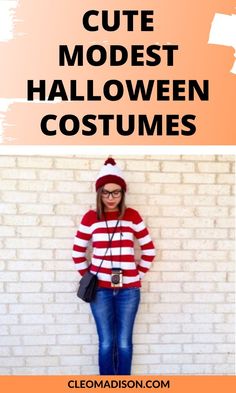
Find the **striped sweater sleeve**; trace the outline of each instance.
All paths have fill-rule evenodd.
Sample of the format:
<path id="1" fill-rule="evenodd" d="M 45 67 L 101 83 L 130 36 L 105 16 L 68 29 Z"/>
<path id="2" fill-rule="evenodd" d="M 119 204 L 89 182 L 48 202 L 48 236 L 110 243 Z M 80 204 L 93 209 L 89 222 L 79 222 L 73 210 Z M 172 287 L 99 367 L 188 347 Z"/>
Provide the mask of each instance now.
<path id="1" fill-rule="evenodd" d="M 147 229 L 141 217 L 137 211 L 136 212 L 133 223 L 134 233 L 134 234 L 137 239 L 141 249 L 141 258 L 138 267 L 140 277 L 141 279 L 150 268 L 152 262 L 156 254 L 154 245 Z"/>
<path id="2" fill-rule="evenodd" d="M 89 242 L 92 236 L 92 232 L 91 229 L 93 212 L 89 211 L 84 215 L 82 219 L 78 230 L 75 236 L 74 241 L 72 256 L 74 262 L 77 270 L 82 276 L 88 271 L 88 264 L 86 256 L 86 253 Z"/>

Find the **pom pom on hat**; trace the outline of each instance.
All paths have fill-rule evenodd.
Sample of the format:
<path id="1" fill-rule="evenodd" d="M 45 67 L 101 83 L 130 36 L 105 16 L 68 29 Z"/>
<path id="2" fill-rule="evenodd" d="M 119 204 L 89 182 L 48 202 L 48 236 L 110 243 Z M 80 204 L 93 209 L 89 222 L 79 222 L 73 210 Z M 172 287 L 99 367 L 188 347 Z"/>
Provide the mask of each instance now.
<path id="1" fill-rule="evenodd" d="M 111 183 L 118 184 L 125 192 L 127 187 L 121 170 L 117 165 L 114 159 L 110 157 L 105 161 L 105 162 L 99 173 L 99 174 L 96 180 L 96 191 L 101 187 L 102 187 L 106 184 Z"/>
<path id="2" fill-rule="evenodd" d="M 111 157 L 110 157 L 105 161 L 104 165 L 106 165 L 110 164 L 114 166 L 116 165 L 116 164 L 115 160 Z"/>

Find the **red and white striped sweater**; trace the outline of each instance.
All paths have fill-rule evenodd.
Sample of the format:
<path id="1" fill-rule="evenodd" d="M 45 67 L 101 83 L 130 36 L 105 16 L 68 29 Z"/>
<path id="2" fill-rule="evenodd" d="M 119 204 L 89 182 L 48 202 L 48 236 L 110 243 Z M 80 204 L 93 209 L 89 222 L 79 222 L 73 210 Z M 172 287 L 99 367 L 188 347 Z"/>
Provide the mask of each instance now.
<path id="1" fill-rule="evenodd" d="M 152 261 L 155 256 L 155 248 L 147 229 L 142 219 L 137 211 L 130 208 L 126 208 L 123 218 L 118 223 L 116 228 L 118 217 L 118 211 L 110 212 L 106 212 L 106 219 L 98 220 L 96 211 L 91 210 L 86 213 L 82 219 L 80 226 L 75 237 L 72 256 L 78 271 L 82 276 L 88 269 L 88 265 L 86 257 L 86 252 L 89 241 L 92 240 L 93 253 L 90 268 L 91 272 L 96 272 L 103 258 L 103 262 L 99 270 L 98 277 L 98 286 L 111 288 L 111 268 L 121 268 L 123 272 L 123 287 L 141 287 L 140 280 L 149 269 Z M 134 237 L 136 237 L 139 243 L 142 252 L 140 262 L 136 265 L 134 255 Z M 111 243 L 108 241 L 115 229 L 115 232 Z"/>

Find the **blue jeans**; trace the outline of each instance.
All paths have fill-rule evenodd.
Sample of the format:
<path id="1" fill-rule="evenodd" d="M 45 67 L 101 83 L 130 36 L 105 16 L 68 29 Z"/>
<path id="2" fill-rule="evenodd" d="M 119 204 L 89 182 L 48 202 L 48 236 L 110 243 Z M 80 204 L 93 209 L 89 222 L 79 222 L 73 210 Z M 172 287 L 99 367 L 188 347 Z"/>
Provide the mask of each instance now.
<path id="1" fill-rule="evenodd" d="M 96 324 L 99 340 L 99 365 L 100 375 L 130 375 L 131 371 L 132 353 L 132 335 L 135 317 L 137 312 L 140 300 L 140 288 L 109 289 L 105 288 L 99 288 L 94 301 L 90 303 L 91 308 Z"/>

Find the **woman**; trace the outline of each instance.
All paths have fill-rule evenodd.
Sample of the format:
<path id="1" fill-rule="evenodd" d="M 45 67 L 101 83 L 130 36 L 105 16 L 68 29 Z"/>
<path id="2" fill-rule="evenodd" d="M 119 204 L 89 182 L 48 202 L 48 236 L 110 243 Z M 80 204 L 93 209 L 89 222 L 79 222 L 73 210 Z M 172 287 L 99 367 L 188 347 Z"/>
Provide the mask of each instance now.
<path id="1" fill-rule="evenodd" d="M 89 270 L 94 273 L 98 272 L 98 287 L 95 300 L 90 303 L 92 313 L 96 324 L 99 340 L 99 363 L 100 375 L 130 375 L 132 358 L 132 335 L 134 322 L 140 300 L 141 279 L 148 270 L 155 255 L 155 249 L 147 230 L 138 212 L 125 206 L 126 183 L 120 170 L 113 159 L 107 159 L 96 180 L 97 202 L 97 209 L 88 211 L 83 217 L 75 239 L 73 251 L 73 259 L 80 274 L 83 275 Z M 134 237 L 137 238 L 142 251 L 140 262 L 136 265 L 134 257 Z M 92 260 L 89 267 L 85 256 L 88 244 L 92 238 L 93 253 Z"/>

